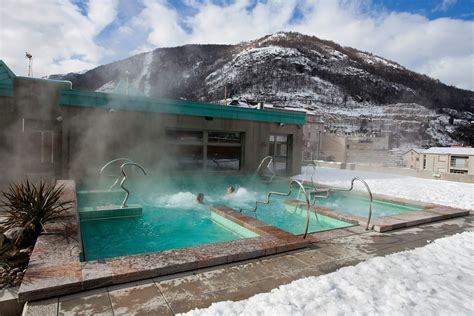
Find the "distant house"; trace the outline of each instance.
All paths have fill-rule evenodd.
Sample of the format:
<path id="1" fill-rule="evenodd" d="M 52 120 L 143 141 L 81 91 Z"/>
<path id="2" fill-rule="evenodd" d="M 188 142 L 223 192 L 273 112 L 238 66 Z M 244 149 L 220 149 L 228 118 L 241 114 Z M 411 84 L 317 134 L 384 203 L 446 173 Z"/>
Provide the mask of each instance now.
<path id="1" fill-rule="evenodd" d="M 414 169 L 420 170 L 420 158 L 421 152 L 424 150 L 416 149 L 410 149 L 410 150 L 403 154 L 403 162 L 404 166 Z"/>
<path id="2" fill-rule="evenodd" d="M 460 147 L 432 147 L 428 149 L 420 151 L 413 149 L 404 154 L 404 161 L 406 162 L 406 166 L 418 170 L 427 170 L 436 173 L 450 173 L 474 175 L 474 148 Z M 411 159 L 412 156 L 414 159 L 414 163 Z"/>

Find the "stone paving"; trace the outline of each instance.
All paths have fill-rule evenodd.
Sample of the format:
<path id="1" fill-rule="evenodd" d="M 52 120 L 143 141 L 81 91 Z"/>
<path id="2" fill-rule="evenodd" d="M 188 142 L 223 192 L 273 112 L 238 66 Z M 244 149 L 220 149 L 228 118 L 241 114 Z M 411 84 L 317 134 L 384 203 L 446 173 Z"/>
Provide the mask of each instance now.
<path id="1" fill-rule="evenodd" d="M 172 315 L 193 309 L 207 307 L 214 302 L 229 300 L 235 301 L 245 299 L 258 293 L 268 292 L 279 286 L 300 278 L 330 273 L 344 266 L 353 265 L 376 256 L 381 256 L 426 245 L 427 242 L 463 231 L 474 230 L 474 214 L 468 216 L 385 233 L 366 231 L 359 226 L 319 233 L 312 235 L 319 240 L 303 249 L 260 259 L 249 260 L 175 275 L 117 285 L 41 301 L 28 302 L 23 315 L 89 315 L 93 314 L 110 315 Z"/>

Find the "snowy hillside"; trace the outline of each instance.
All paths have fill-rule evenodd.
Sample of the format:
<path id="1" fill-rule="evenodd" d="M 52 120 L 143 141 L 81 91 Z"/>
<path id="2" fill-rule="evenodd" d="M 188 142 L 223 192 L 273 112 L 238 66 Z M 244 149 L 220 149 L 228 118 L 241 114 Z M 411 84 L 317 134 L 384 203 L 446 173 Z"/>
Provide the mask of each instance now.
<path id="1" fill-rule="evenodd" d="M 409 125 L 408 132 L 398 137 L 403 143 L 422 139 L 428 144 L 438 144 L 445 145 L 456 142 L 473 143 L 474 132 L 470 121 L 474 119 L 474 93 L 445 85 L 435 80 L 408 70 L 396 63 L 352 48 L 342 47 L 332 42 L 296 33 L 279 33 L 235 45 L 189 45 L 172 48 L 161 48 L 154 51 L 133 56 L 125 60 L 98 67 L 83 74 L 54 75 L 50 78 L 72 80 L 74 88 L 112 92 L 119 83 L 126 80 L 147 95 L 205 101 L 218 101 L 224 99 L 226 89 L 228 97 L 240 97 L 267 102 L 276 105 L 308 108 L 322 114 L 326 120 L 333 120 L 358 117 L 393 120 L 404 130 Z"/>

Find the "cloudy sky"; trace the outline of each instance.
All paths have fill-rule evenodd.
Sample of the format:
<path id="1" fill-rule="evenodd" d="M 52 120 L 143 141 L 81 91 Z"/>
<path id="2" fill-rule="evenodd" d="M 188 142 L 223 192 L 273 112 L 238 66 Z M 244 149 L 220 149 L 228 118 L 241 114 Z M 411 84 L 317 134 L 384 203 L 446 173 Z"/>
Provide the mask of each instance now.
<path id="1" fill-rule="evenodd" d="M 38 77 L 55 73 L 64 73 L 88 69 L 138 53 L 160 47 L 176 46 L 191 43 L 237 43 L 280 31 L 297 31 L 373 53 L 398 62 L 408 68 L 461 88 L 474 90 L 474 0 L 248 0 L 4 0 L 0 0 L 0 56 L 17 75 L 27 75 L 26 50 L 34 55 L 34 75 Z"/>

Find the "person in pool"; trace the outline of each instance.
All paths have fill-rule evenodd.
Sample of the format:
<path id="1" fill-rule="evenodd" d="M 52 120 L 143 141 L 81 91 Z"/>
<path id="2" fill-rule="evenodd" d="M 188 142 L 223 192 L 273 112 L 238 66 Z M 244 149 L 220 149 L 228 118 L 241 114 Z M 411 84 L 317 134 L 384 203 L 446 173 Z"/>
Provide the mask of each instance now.
<path id="1" fill-rule="evenodd" d="M 227 189 L 227 194 L 231 194 L 235 193 L 235 187 L 233 186 L 229 186 Z"/>
<path id="2" fill-rule="evenodd" d="M 202 204 L 204 203 L 204 194 L 202 193 L 198 193 L 196 199 L 197 203 Z"/>

